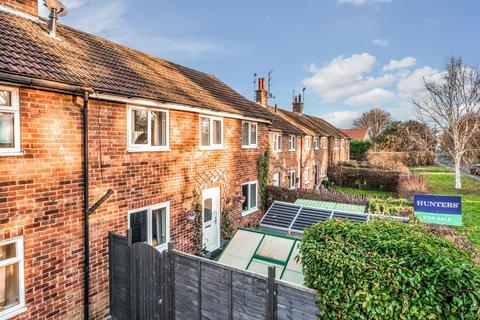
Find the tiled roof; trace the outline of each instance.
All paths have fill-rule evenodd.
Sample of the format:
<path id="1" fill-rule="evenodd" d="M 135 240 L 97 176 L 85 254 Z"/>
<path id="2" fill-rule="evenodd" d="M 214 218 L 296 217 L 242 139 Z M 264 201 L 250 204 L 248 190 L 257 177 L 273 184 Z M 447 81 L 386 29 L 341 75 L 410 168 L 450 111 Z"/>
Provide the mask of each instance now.
<path id="1" fill-rule="evenodd" d="M 347 135 L 352 139 L 357 140 L 363 140 L 368 137 L 368 128 L 353 128 L 351 129 L 341 129 L 342 132 Z"/>
<path id="2" fill-rule="evenodd" d="M 325 135 L 332 136 L 336 138 L 349 138 L 349 136 L 345 134 L 339 129 L 334 126 L 325 120 L 315 116 L 307 115 L 305 116 L 309 119 L 325 132 Z"/>
<path id="3" fill-rule="evenodd" d="M 308 133 L 297 126 L 291 123 L 283 117 L 282 116 L 278 109 L 275 112 L 275 108 L 271 108 L 269 107 L 270 112 L 271 110 L 272 116 L 272 123 L 270 126 L 270 130 L 276 131 L 280 131 L 284 133 L 299 135 L 303 135 Z"/>
<path id="4" fill-rule="evenodd" d="M 47 35 L 47 20 L 32 21 L 0 10 L 0 72 L 59 82 L 73 85 L 90 87 L 99 92 L 150 99 L 230 113 L 270 120 L 271 113 L 250 101 L 213 76 L 164 60 L 143 53 L 89 34 L 62 25 L 58 25 L 58 36 L 60 40 L 54 39 Z"/>

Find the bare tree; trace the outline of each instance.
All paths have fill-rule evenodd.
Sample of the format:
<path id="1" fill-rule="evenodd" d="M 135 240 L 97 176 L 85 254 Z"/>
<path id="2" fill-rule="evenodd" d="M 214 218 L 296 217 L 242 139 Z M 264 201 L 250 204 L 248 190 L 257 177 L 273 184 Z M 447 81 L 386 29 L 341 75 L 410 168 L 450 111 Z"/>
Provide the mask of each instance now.
<path id="1" fill-rule="evenodd" d="M 424 80 L 426 92 L 426 96 L 423 101 L 412 101 L 417 109 L 419 118 L 434 125 L 443 133 L 451 137 L 451 144 L 446 151 L 450 153 L 454 161 L 455 171 L 455 187 L 458 191 L 462 188 L 461 179 L 461 164 L 465 154 L 473 147 L 469 142 L 478 131 L 480 127 L 480 119 L 478 116 L 480 113 L 480 76 L 478 67 L 465 65 L 462 58 L 450 57 L 445 64 L 445 69 L 440 75 L 438 80 Z"/>
<path id="2" fill-rule="evenodd" d="M 353 121 L 353 126 L 359 128 L 369 128 L 371 137 L 374 142 L 384 128 L 390 123 L 391 117 L 390 113 L 384 110 L 377 108 L 375 108 L 365 112 L 358 118 Z"/>

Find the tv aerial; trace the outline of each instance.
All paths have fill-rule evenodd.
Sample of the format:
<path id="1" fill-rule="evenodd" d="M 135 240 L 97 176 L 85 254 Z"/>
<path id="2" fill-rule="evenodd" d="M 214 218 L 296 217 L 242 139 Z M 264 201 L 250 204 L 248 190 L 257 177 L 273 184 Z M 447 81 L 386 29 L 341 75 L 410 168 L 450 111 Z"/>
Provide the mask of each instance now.
<path id="1" fill-rule="evenodd" d="M 57 21 L 58 17 L 63 17 L 67 15 L 68 11 L 67 7 L 58 0 L 44 0 L 43 3 L 50 11 L 49 20 L 50 18 L 49 25 L 49 35 L 55 38 L 56 37 L 57 27 Z"/>

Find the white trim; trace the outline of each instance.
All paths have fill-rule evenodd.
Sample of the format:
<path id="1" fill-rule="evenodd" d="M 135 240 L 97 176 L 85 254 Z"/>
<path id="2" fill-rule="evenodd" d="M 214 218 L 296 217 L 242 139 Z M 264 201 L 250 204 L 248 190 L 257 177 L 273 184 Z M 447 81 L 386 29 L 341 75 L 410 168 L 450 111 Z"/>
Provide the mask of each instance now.
<path id="1" fill-rule="evenodd" d="M 131 152 L 170 151 L 170 114 L 169 110 L 162 109 L 158 108 L 145 107 L 133 105 L 127 105 L 127 152 Z M 131 140 L 132 134 L 132 114 L 131 116 L 133 110 L 139 110 L 148 112 L 147 129 L 147 144 L 142 145 L 138 144 L 133 144 Z M 166 146 L 151 146 L 151 112 L 162 112 L 166 114 L 166 138 L 165 136 Z"/>
<path id="2" fill-rule="evenodd" d="M 269 124 L 272 122 L 266 119 L 251 117 L 244 116 L 237 114 L 226 112 L 217 111 L 213 111 L 209 109 L 189 106 L 172 103 L 163 103 L 152 100 L 147 99 L 133 98 L 129 98 L 115 95 L 107 94 L 99 94 L 95 93 L 90 97 L 108 101 L 124 103 L 128 104 L 132 104 L 140 106 L 151 107 L 189 112 L 220 117 L 244 120 L 265 123 Z"/>
<path id="3" fill-rule="evenodd" d="M 289 135 L 289 149 L 287 150 L 292 151 L 296 151 L 296 143 L 297 143 L 296 139 L 296 135 Z M 293 142 L 293 149 L 292 146 L 292 140 Z M 293 141 L 292 139 L 293 137 Z"/>
<path id="4" fill-rule="evenodd" d="M 311 182 L 310 177 L 311 174 L 310 169 L 312 169 L 308 166 L 306 166 L 304 171 L 305 177 L 305 184 L 309 184 Z"/>
<path id="5" fill-rule="evenodd" d="M 276 187 L 280 187 L 281 183 L 281 176 L 280 172 L 275 172 L 277 173 L 273 173 L 272 178 L 272 185 Z M 278 177 L 278 179 L 275 178 Z"/>
<path id="6" fill-rule="evenodd" d="M 305 138 L 304 143 L 305 141 L 304 149 L 306 150 L 310 150 L 311 148 L 311 136 L 305 136 Z"/>
<path id="7" fill-rule="evenodd" d="M 0 312 L 0 320 L 6 320 L 27 310 L 25 303 L 25 294 L 24 253 L 24 240 L 23 236 L 22 236 L 0 241 L 0 246 L 4 246 L 10 244 L 15 243 L 16 251 L 16 257 L 6 260 L 0 262 L 0 267 L 14 264 L 18 264 L 18 269 L 19 303 L 16 305 L 4 310 Z"/>
<path id="8" fill-rule="evenodd" d="M 161 203 L 136 209 L 129 210 L 127 213 L 128 226 L 129 230 L 131 228 L 130 223 L 130 216 L 135 213 L 142 211 L 147 211 L 147 243 L 151 245 L 152 241 L 152 211 L 154 210 L 166 208 L 166 216 L 165 220 L 166 224 L 165 229 L 166 227 L 166 240 L 164 244 L 161 244 L 155 247 L 157 250 L 162 251 L 166 249 L 170 240 L 170 201 L 165 202 Z"/>
<path id="9" fill-rule="evenodd" d="M 220 187 L 214 187 L 212 188 L 204 189 L 202 192 L 202 210 L 201 208 L 202 214 L 201 218 L 202 224 L 202 245 L 206 248 L 205 241 L 205 234 L 204 211 L 204 203 L 206 198 L 211 194 L 212 202 L 212 218 L 219 218 L 214 222 L 215 232 L 215 247 L 212 251 L 219 248 L 221 243 L 221 191 Z M 213 201 L 216 195 L 219 198 L 215 199 L 218 201 L 218 212 L 216 213 L 217 217 L 214 217 L 213 206 Z"/>
<path id="10" fill-rule="evenodd" d="M 317 150 L 319 149 L 320 145 L 320 140 L 318 136 L 315 136 L 313 140 L 314 149 Z"/>
<path id="11" fill-rule="evenodd" d="M 202 150 L 220 150 L 225 149 L 224 132 L 224 120 L 223 118 L 200 114 L 199 117 L 199 149 Z M 202 126 L 201 128 L 202 122 L 202 118 L 208 118 L 209 120 L 209 141 L 210 145 L 208 146 L 203 146 L 202 143 Z M 215 121 L 220 121 L 221 123 L 221 144 L 213 144 L 213 122 Z"/>
<path id="12" fill-rule="evenodd" d="M 241 140 L 242 148 L 247 149 L 251 148 L 251 149 L 259 147 L 258 146 L 258 124 L 257 122 L 247 121 L 242 121 Z M 248 143 L 246 144 L 244 144 L 243 139 L 243 134 L 244 124 L 248 124 Z M 255 125 L 255 131 L 256 139 L 256 143 L 254 144 L 251 143 L 251 135 L 252 131 L 251 129 L 252 125 Z"/>
<path id="13" fill-rule="evenodd" d="M 290 190 L 294 190 L 296 186 L 296 171 L 294 170 L 290 170 L 289 173 L 289 188 Z M 293 174 L 293 184 L 292 181 L 292 172 Z"/>
<path id="14" fill-rule="evenodd" d="M 19 91 L 18 87 L 0 86 L 0 91 L 6 91 L 10 92 L 11 106 L 0 106 L 0 112 L 5 113 L 13 114 L 14 128 L 13 142 L 14 148 L 0 148 L 0 156 L 17 155 L 21 155 L 21 133 L 20 114 L 20 110 Z"/>
<path id="15" fill-rule="evenodd" d="M 258 210 L 258 192 L 259 194 L 258 185 L 258 180 L 253 180 L 255 181 L 251 181 L 243 183 L 242 182 L 241 188 L 242 186 L 242 193 L 243 191 L 243 187 L 244 185 L 248 185 L 248 196 L 246 200 L 248 204 L 248 209 L 244 211 L 242 207 L 242 216 L 246 216 Z M 250 207 L 251 191 L 251 185 L 255 185 L 254 184 L 256 185 L 255 191 L 256 189 L 255 200 L 256 200 L 255 205 L 254 207 Z"/>
<path id="16" fill-rule="evenodd" d="M 279 152 L 281 152 L 283 148 L 283 139 L 282 134 L 277 133 L 273 133 L 275 134 L 272 134 L 272 142 L 273 140 L 272 147 L 272 151 L 276 153 Z M 276 146 L 277 144 L 278 148 L 276 148 Z"/>

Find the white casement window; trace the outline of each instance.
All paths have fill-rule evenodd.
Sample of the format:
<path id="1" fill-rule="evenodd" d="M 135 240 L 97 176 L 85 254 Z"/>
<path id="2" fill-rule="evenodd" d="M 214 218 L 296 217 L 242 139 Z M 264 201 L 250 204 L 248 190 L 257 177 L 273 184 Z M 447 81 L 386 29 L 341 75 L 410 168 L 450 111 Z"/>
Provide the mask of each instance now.
<path id="1" fill-rule="evenodd" d="M 242 215 L 244 216 L 249 214 L 259 209 L 257 205 L 258 201 L 258 181 L 254 181 L 246 183 L 242 184 L 242 194 L 245 198 L 245 200 L 242 205 Z"/>
<path id="2" fill-rule="evenodd" d="M 309 150 L 311 147 L 311 137 L 309 136 L 305 136 L 305 144 L 304 148 L 305 150 Z"/>
<path id="3" fill-rule="evenodd" d="M 0 241 L 0 319 L 8 319 L 22 312 L 26 311 L 25 302 L 24 266 L 24 260 L 23 237 Z"/>
<path id="4" fill-rule="evenodd" d="M 336 139 L 334 142 L 334 149 L 338 149 L 339 144 L 339 140 Z"/>
<path id="5" fill-rule="evenodd" d="M 170 216 L 170 202 L 166 202 L 160 204 L 129 211 L 128 216 L 128 226 L 132 231 L 132 243 L 141 242 L 145 242 L 160 250 L 166 249 L 169 241 L 170 241 L 170 224 L 169 220 Z"/>
<path id="6" fill-rule="evenodd" d="M 322 137 L 321 140 L 321 145 L 322 149 L 327 149 L 328 141 L 327 137 Z"/>
<path id="7" fill-rule="evenodd" d="M 282 151 L 282 135 L 280 134 L 273 134 L 273 150 L 274 152 L 278 152 Z"/>
<path id="8" fill-rule="evenodd" d="M 321 168 L 320 175 L 321 177 L 325 177 L 327 174 L 327 167 L 326 165 L 322 165 Z"/>
<path id="9" fill-rule="evenodd" d="M 18 88 L 0 86 L 0 156 L 2 155 L 17 154 L 21 152 L 20 135 L 20 122 L 19 99 L 19 92 Z"/>
<path id="10" fill-rule="evenodd" d="M 224 130 L 223 118 L 221 118 L 201 115 L 200 118 L 200 149 L 205 150 L 223 149 L 224 145 L 223 128 Z"/>
<path id="11" fill-rule="evenodd" d="M 290 189 L 295 189 L 296 183 L 296 172 L 293 170 L 289 172 L 289 185 Z"/>
<path id="12" fill-rule="evenodd" d="M 273 186 L 278 187 L 280 186 L 280 173 L 274 173 L 272 179 Z"/>
<path id="13" fill-rule="evenodd" d="M 319 137 L 317 136 L 315 136 L 313 141 L 314 145 L 314 149 L 319 149 Z"/>
<path id="14" fill-rule="evenodd" d="M 128 123 L 128 151 L 132 152 L 143 151 L 165 151 L 169 150 L 169 111 L 158 109 L 133 106 L 129 106 L 128 109 L 127 119 Z"/>
<path id="15" fill-rule="evenodd" d="M 243 123 L 242 121 L 242 147 L 247 148 L 256 148 L 258 143 L 257 141 L 258 139 L 258 124 L 254 122 L 248 122 L 244 121 Z"/>
<path id="16" fill-rule="evenodd" d="M 306 167 L 305 170 L 304 175 L 305 173 L 305 179 L 304 179 L 306 184 L 309 184 L 311 180 L 311 169 L 310 167 Z"/>
<path id="17" fill-rule="evenodd" d="M 295 151 L 296 149 L 296 136 L 294 135 L 290 135 L 289 138 L 289 151 Z"/>

